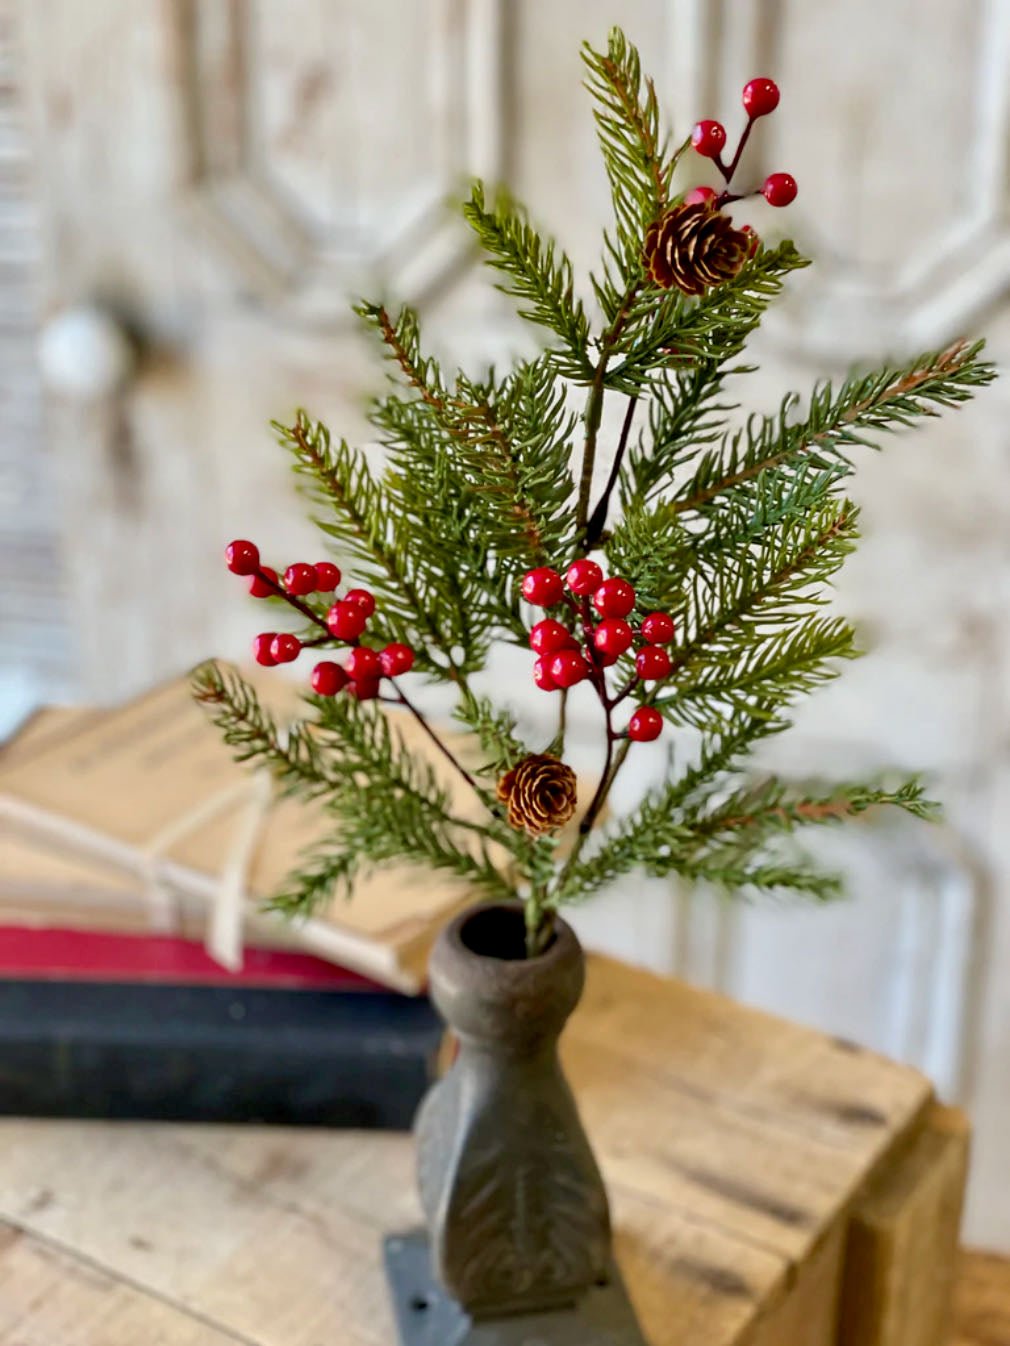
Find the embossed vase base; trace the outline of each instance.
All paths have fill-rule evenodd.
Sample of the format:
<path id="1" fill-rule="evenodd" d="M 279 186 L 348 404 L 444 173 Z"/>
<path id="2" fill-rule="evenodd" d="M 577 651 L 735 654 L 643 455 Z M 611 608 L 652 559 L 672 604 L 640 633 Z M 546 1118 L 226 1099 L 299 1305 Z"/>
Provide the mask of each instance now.
<path id="1" fill-rule="evenodd" d="M 616 1266 L 612 1266 L 608 1284 L 590 1289 L 575 1308 L 474 1322 L 432 1277 L 427 1233 L 421 1229 L 387 1237 L 384 1242 L 385 1261 L 399 1334 L 399 1346 L 647 1346 Z"/>

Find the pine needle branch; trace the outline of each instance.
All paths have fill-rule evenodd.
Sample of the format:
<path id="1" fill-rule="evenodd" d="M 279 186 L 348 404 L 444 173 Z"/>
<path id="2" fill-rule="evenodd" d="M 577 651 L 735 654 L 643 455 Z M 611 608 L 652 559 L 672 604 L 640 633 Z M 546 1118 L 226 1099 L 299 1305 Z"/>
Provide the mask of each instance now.
<path id="1" fill-rule="evenodd" d="M 802 421 L 790 424 L 788 417 L 797 400 L 794 394 L 785 400 L 778 417 L 753 418 L 747 429 L 727 437 L 718 448 L 706 453 L 692 479 L 676 494 L 678 512 L 700 511 L 752 483 L 763 473 L 809 463 L 820 468 L 849 467 L 848 451 L 855 446 L 877 447 L 874 436 L 912 425 L 916 420 L 937 415 L 940 409 L 959 405 L 994 378 L 993 366 L 979 358 L 983 343 L 957 342 L 943 351 L 920 356 L 900 369 L 886 369 L 847 380 L 836 393 L 828 382 L 815 389 L 808 414 Z"/>
<path id="2" fill-rule="evenodd" d="M 465 624 L 465 604 L 462 598 L 446 612 L 444 622 L 439 622 L 419 581 L 415 538 L 404 533 L 386 486 L 374 479 L 363 456 L 343 442 L 333 445 L 327 427 L 299 408 L 292 426 L 271 423 L 281 443 L 293 456 L 295 468 L 315 504 L 327 512 L 316 517 L 317 526 L 344 549 L 358 566 L 360 579 L 369 581 L 383 600 L 374 627 L 383 637 L 416 645 L 422 665 L 430 674 L 455 680 L 463 674 L 453 657 L 453 649 L 468 642 L 460 639 L 460 627 Z M 431 659 L 431 646 L 442 654 L 444 663 Z M 480 664 L 480 649 L 464 662 Z"/>
<path id="3" fill-rule="evenodd" d="M 798 826 L 839 823 L 879 807 L 896 807 L 919 819 L 930 820 L 937 816 L 938 806 L 927 798 L 920 782 L 910 779 L 894 789 L 861 784 L 834 785 L 827 792 L 815 794 L 798 793 L 775 777 L 737 792 L 694 824 L 693 833 L 700 838 L 720 838 L 729 833 L 770 833 L 776 831 L 791 831 Z"/>
<path id="4" fill-rule="evenodd" d="M 238 762 L 258 762 L 270 771 L 275 780 L 289 793 L 297 792 L 307 798 L 316 798 L 339 786 L 340 782 L 330 771 L 301 725 L 292 725 L 287 735 L 283 735 L 273 716 L 263 708 L 252 686 L 235 671 L 208 660 L 193 671 L 191 679 L 192 697 L 205 709 Z"/>
<path id="5" fill-rule="evenodd" d="M 593 366 L 589 356 L 589 323 L 581 300 L 575 296 L 572 263 L 552 240 L 543 240 L 519 207 L 501 195 L 491 211 L 486 208 L 483 183 L 475 182 L 462 212 L 487 253 L 487 263 L 508 277 L 498 288 L 521 303 L 520 316 L 553 332 L 561 340 L 561 349 L 552 351 L 555 370 L 562 376 L 576 380 L 589 381 L 593 375 Z"/>
<path id="6" fill-rule="evenodd" d="M 517 735 L 515 717 L 508 710 L 496 710 L 489 698 L 476 695 L 466 688 L 461 694 L 454 711 L 454 716 L 474 733 L 486 757 L 480 773 L 496 780 L 519 761 L 529 754 L 530 750 Z"/>
<path id="7" fill-rule="evenodd" d="M 639 54 L 618 28 L 610 31 L 606 52 L 598 51 L 586 42 L 581 53 L 587 70 L 586 85 L 595 102 L 594 114 L 600 146 L 609 180 L 615 217 L 616 241 L 607 240 L 602 279 L 593 277 L 593 286 L 609 323 L 613 323 L 630 288 L 637 287 L 642 277 L 641 246 L 647 226 L 669 205 L 673 173 L 687 142 L 671 153 L 668 140 L 661 131 L 658 101 L 652 79 L 643 78 Z"/>
<path id="8" fill-rule="evenodd" d="M 308 698 L 316 713 L 316 721 L 292 725 L 285 743 L 276 722 L 260 704 L 253 688 L 235 672 L 208 662 L 196 671 L 193 681 L 194 697 L 207 709 L 239 761 L 260 761 L 287 790 L 321 800 L 336 824 L 336 839 L 328 840 L 312 854 L 271 903 L 289 913 L 309 911 L 359 874 L 365 856 L 369 866 L 398 860 L 444 869 L 498 897 L 514 895 L 514 887 L 488 858 L 484 842 L 509 840 L 507 829 L 492 822 L 486 825 L 453 814 L 448 796 L 428 764 L 409 750 L 390 720 L 375 704 L 365 705 L 351 698 Z M 466 847 L 455 839 L 461 833 L 477 838 L 474 846 Z"/>
<path id="9" fill-rule="evenodd" d="M 712 362 L 718 367 L 737 357 L 772 301 L 780 295 L 789 274 L 810 264 L 788 240 L 773 248 L 761 248 L 736 276 L 709 290 L 697 301 L 675 291 L 659 291 L 650 282 L 638 288 L 615 350 L 625 357 L 618 365 L 612 363 L 607 375 L 607 386 L 631 396 L 652 388 L 668 368 L 677 368 L 690 361 Z"/>
<path id="10" fill-rule="evenodd" d="M 452 445 L 463 481 L 480 483 L 478 495 L 488 503 L 484 524 L 493 532 L 492 544 L 515 555 L 525 566 L 547 564 L 554 554 L 551 545 L 558 533 L 559 518 L 550 506 L 564 499 L 570 489 L 567 462 L 571 426 L 564 407 L 563 389 L 555 388 L 549 358 L 521 364 L 503 384 L 483 385 L 460 374 L 453 392 L 446 388 L 434 362 L 420 354 L 416 315 L 404 308 L 395 323 L 383 306 L 362 304 L 357 311 L 376 327 L 393 360 Z M 539 498 L 534 481 L 544 482 L 546 468 L 553 469 L 553 491 L 547 500 Z"/>

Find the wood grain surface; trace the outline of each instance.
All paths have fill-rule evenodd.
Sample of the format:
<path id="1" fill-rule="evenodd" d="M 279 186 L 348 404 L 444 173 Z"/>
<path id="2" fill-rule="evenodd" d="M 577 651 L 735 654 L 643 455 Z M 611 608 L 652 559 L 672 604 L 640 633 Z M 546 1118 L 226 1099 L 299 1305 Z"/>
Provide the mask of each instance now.
<path id="1" fill-rule="evenodd" d="M 881 1201 L 887 1172 L 921 1150 L 934 1111 L 929 1083 L 916 1072 L 844 1043 L 741 1007 L 723 998 L 593 957 L 586 997 L 566 1036 L 566 1062 L 612 1193 L 619 1259 L 652 1346 L 830 1346 L 834 1341 L 849 1233 L 865 1199 Z M 410 1139 L 400 1135 L 229 1127 L 11 1121 L 0 1122 L 0 1346 L 135 1346 L 136 1342 L 217 1346 L 385 1346 L 395 1340 L 379 1258 L 380 1235 L 418 1220 Z M 925 1346 L 925 1338 L 880 1336 L 872 1346 Z"/>
<path id="2" fill-rule="evenodd" d="M 967 1250 L 961 1254 L 954 1302 L 955 1316 L 953 1346 L 1010 1346 L 1010 1257 L 977 1250 Z"/>

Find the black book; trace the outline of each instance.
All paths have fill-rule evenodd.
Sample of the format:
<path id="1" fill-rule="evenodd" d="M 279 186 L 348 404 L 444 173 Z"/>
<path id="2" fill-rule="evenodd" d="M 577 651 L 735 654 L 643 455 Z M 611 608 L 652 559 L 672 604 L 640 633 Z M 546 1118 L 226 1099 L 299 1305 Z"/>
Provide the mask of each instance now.
<path id="1" fill-rule="evenodd" d="M 57 1117 L 235 1122 L 397 1129 L 409 1127 L 421 1098 L 434 1077 L 443 1029 L 428 999 L 375 990 L 278 989 L 237 985 L 185 985 L 14 978 L 0 981 L 0 1114 Z"/>

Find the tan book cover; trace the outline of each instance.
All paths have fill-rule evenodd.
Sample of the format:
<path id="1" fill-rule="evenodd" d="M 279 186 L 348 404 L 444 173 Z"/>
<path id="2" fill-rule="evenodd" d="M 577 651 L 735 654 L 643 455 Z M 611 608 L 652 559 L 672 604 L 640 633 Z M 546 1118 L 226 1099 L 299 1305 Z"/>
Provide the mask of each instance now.
<path id="1" fill-rule="evenodd" d="M 465 884 L 421 868 L 395 865 L 363 876 L 349 900 L 338 899 L 316 916 L 291 922 L 261 908 L 305 848 L 324 838 L 328 824 L 322 810 L 294 800 L 275 800 L 256 817 L 256 797 L 264 792 L 252 774 L 233 763 L 229 750 L 193 700 L 184 677 L 160 687 L 119 708 L 102 712 L 48 712 L 35 717 L 0 755 L 0 825 L 9 839 L 0 868 L 0 913 L 41 908 L 63 888 L 62 910 L 90 914 L 89 925 L 110 916 L 120 930 L 127 910 L 143 925 L 189 933 L 200 903 L 210 921 L 238 838 L 255 821 L 255 835 L 247 849 L 241 933 L 253 943 L 301 947 L 409 992 L 420 988 L 428 949 L 440 925 L 469 897 Z M 410 717 L 394 712 L 399 730 L 413 747 L 428 754 L 436 773 L 453 795 L 458 813 L 475 817 L 479 807 Z M 258 687 L 279 718 L 296 714 L 299 703 L 290 683 L 259 678 Z M 467 739 L 453 734 L 454 749 L 466 753 Z"/>

